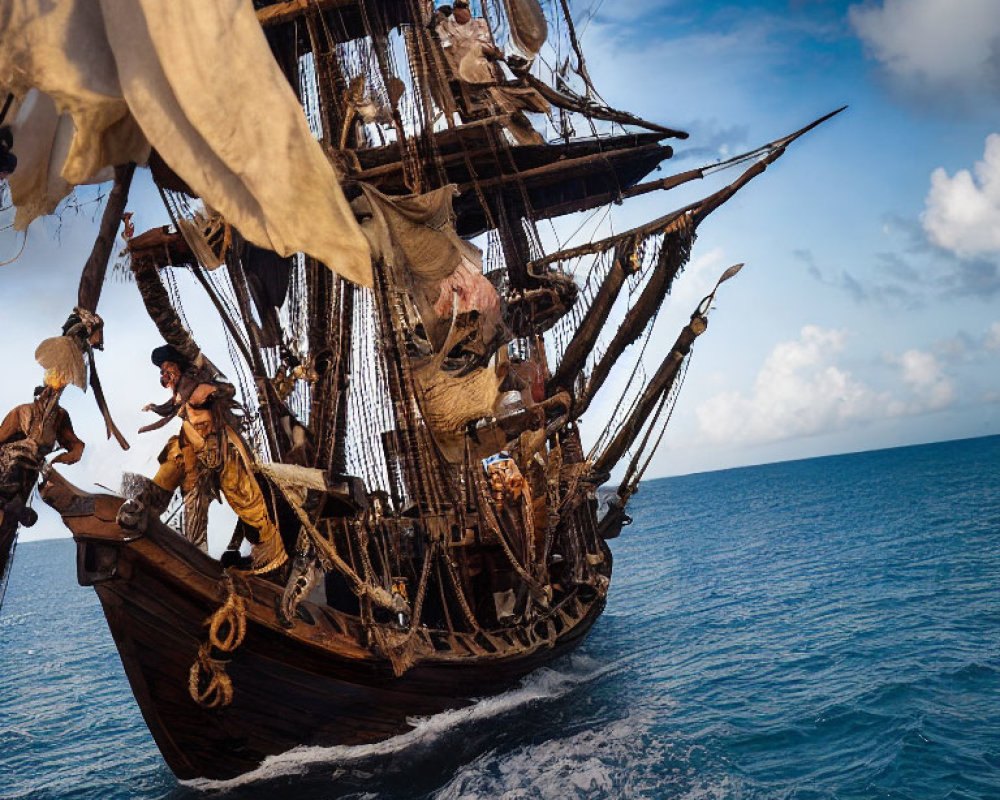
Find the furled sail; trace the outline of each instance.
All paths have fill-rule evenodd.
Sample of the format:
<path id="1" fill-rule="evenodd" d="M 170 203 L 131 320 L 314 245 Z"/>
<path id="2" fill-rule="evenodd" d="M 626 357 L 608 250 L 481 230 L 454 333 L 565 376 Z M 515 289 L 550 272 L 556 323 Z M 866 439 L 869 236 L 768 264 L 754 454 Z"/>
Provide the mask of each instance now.
<path id="1" fill-rule="evenodd" d="M 22 0 L 1 0 L 0 5 L 0 89 L 22 100 L 12 127 L 19 164 L 11 182 L 12 198 L 22 209 L 16 223 L 23 228 L 37 215 L 48 212 L 72 186 L 100 179 L 103 169 L 129 161 L 145 161 L 150 144 L 186 183 L 250 242 L 283 255 L 305 251 L 347 279 L 370 286 L 370 253 L 338 184 L 338 175 L 309 130 L 302 108 L 271 53 L 251 4 L 240 0 L 157 2 L 153 0 Z"/>
<path id="2" fill-rule="evenodd" d="M 548 32 L 546 19 L 538 0 L 504 0 L 512 38 L 516 46 L 527 55 L 533 57 L 540 51 L 546 40 Z"/>

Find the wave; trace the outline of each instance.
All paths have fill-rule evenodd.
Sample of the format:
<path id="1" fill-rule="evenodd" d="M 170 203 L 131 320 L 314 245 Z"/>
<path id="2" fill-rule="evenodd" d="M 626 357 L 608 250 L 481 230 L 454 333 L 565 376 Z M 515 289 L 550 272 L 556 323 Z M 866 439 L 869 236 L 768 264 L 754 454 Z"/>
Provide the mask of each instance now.
<path id="1" fill-rule="evenodd" d="M 318 766 L 339 768 L 350 767 L 357 769 L 394 757 L 412 756 L 438 748 L 441 743 L 487 720 L 493 720 L 532 704 L 554 700 L 566 696 L 582 685 L 596 680 L 621 668 L 617 663 L 602 663 L 585 656 L 575 655 L 567 658 L 565 669 L 546 668 L 531 674 L 515 688 L 496 696 L 475 700 L 470 705 L 431 716 L 407 720 L 414 727 L 405 733 L 377 743 L 348 746 L 341 745 L 328 747 L 302 746 L 268 758 L 256 769 L 229 780 L 195 779 L 181 782 L 183 786 L 202 792 L 227 792 L 246 786 L 294 775 L 300 775 Z"/>

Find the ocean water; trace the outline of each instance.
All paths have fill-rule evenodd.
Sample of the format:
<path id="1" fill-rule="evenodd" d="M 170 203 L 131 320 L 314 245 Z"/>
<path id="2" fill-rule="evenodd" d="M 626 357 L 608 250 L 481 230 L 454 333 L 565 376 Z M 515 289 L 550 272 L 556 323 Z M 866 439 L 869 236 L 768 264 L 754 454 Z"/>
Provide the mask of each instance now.
<path id="1" fill-rule="evenodd" d="M 179 784 L 164 766 L 133 701 L 93 591 L 76 586 L 71 542 L 49 541 L 20 546 L 0 622 L 0 797 L 7 799 L 227 798 L 498 799 L 699 798 L 891 799 L 1000 798 L 1000 436 L 802 461 L 648 482 L 634 500 L 634 522 L 613 545 L 617 564 L 607 611 L 578 651 L 504 695 L 418 722 L 412 732 L 376 746 L 295 750 L 234 781 Z"/>

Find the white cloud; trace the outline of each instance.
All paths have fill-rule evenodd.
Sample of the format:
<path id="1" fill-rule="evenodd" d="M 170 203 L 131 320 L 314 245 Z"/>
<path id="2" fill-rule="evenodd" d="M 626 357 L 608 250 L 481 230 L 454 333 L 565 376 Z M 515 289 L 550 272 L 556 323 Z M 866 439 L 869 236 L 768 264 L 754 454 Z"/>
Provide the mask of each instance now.
<path id="1" fill-rule="evenodd" d="M 1000 351 L 1000 322 L 993 322 L 988 330 L 984 343 L 985 349 L 996 351 Z"/>
<path id="2" fill-rule="evenodd" d="M 954 398 L 954 390 L 950 380 L 943 375 L 941 365 L 933 354 L 917 350 L 909 350 L 900 357 L 898 362 L 902 370 L 902 381 L 913 390 L 916 401 L 912 408 L 914 414 L 924 410 L 936 410 L 948 406 Z"/>
<path id="3" fill-rule="evenodd" d="M 931 174 L 931 186 L 926 199 L 926 209 L 922 217 L 924 229 L 932 242 L 962 257 L 973 257 L 1000 252 L 1000 134 L 992 133 L 986 139 L 983 160 L 976 163 L 973 169 L 974 174 L 962 169 L 950 178 L 942 167 L 937 169 Z"/>
<path id="4" fill-rule="evenodd" d="M 797 340 L 779 343 L 763 363 L 750 392 L 730 391 L 717 394 L 699 406 L 697 413 L 701 435 L 712 442 L 755 444 L 803 437 L 843 429 L 872 420 L 923 414 L 947 408 L 955 401 L 955 391 L 941 364 L 933 354 L 913 349 L 900 356 L 887 356 L 884 366 L 889 368 L 879 377 L 892 389 L 876 388 L 857 378 L 837 362 L 849 341 L 847 332 L 810 325 L 803 328 Z"/>
<path id="5" fill-rule="evenodd" d="M 962 0 L 958 3 L 948 0 L 885 0 L 882 4 L 854 5 L 849 10 L 850 22 L 872 57 L 879 61 L 891 78 L 907 88 L 920 90 L 925 96 L 931 93 L 970 96 L 995 90 L 1000 73 L 1000 14 L 995 0 Z"/>
<path id="6" fill-rule="evenodd" d="M 802 329 L 799 340 L 779 343 L 766 360 L 749 395 L 736 391 L 719 394 L 702 404 L 697 411 L 701 431 L 712 440 L 723 442 L 764 442 L 805 436 L 842 427 L 853 420 L 871 417 L 885 401 L 879 395 L 831 362 L 834 356 L 845 348 L 846 332 L 807 326 Z"/>

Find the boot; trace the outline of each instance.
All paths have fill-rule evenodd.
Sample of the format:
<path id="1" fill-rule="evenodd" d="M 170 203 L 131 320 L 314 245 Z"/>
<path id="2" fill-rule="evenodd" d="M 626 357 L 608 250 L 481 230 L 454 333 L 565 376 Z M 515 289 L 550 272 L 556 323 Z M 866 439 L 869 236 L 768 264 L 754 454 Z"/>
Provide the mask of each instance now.
<path id="1" fill-rule="evenodd" d="M 266 574 L 276 570 L 287 562 L 288 558 L 281 538 L 276 529 L 271 528 L 271 536 L 254 544 L 251 551 L 252 571 L 257 574 Z"/>
<path id="2" fill-rule="evenodd" d="M 159 518 L 165 511 L 171 500 L 173 493 L 155 484 L 151 479 L 141 476 L 131 475 L 125 481 L 133 491 L 138 488 L 133 498 L 126 500 L 120 508 L 117 515 L 117 523 L 123 529 L 140 533 L 145 531 L 150 517 Z"/>

